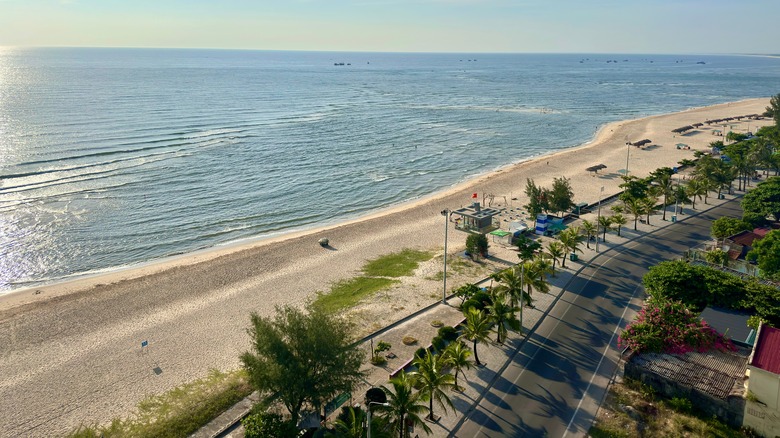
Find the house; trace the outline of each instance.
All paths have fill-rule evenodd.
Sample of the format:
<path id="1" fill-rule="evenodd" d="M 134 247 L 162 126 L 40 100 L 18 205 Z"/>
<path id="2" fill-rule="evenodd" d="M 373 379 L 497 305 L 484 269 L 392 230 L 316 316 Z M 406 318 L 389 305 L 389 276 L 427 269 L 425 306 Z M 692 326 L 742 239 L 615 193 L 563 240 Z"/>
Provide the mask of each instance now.
<path id="1" fill-rule="evenodd" d="M 758 336 L 752 353 L 749 358 L 746 374 L 747 378 L 745 385 L 747 393 L 743 425 L 751 428 L 764 436 L 771 437 L 780 436 L 780 329 L 762 325 L 759 329 Z"/>
<path id="2" fill-rule="evenodd" d="M 755 331 L 746 325 L 751 314 L 734 310 L 707 306 L 700 314 L 700 318 L 708 323 L 708 325 L 717 331 L 718 333 L 727 337 L 733 342 L 744 347 L 752 347 L 755 342 Z"/>
<path id="3" fill-rule="evenodd" d="M 498 228 L 492 219 L 499 214 L 500 210 L 488 207 L 481 207 L 479 202 L 474 202 L 471 206 L 465 207 L 452 211 L 452 215 L 461 217 L 455 219 L 456 224 L 455 228 L 462 231 L 474 232 L 485 234 Z"/>

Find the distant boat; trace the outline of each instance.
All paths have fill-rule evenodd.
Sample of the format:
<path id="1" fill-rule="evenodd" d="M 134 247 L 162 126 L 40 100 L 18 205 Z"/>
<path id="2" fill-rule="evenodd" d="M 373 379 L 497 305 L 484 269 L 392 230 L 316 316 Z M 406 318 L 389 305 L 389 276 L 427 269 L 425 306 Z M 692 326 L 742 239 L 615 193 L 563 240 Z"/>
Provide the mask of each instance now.
<path id="1" fill-rule="evenodd" d="M 698 64 L 702 64 L 702 65 L 707 63 L 703 61 L 699 61 L 699 62 L 696 63 Z"/>

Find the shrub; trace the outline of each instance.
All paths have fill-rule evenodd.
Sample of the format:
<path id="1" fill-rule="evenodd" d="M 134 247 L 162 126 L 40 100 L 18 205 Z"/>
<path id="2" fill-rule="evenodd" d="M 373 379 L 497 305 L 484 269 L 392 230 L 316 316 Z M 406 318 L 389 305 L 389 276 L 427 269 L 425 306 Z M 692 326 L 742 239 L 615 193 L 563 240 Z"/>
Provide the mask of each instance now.
<path id="1" fill-rule="evenodd" d="M 472 255 L 477 254 L 484 257 L 487 256 L 487 252 L 489 245 L 487 237 L 483 234 L 472 234 L 467 235 L 466 242 L 466 251 Z"/>
<path id="2" fill-rule="evenodd" d="M 492 304 L 492 299 L 490 295 L 484 291 L 480 291 L 473 295 L 470 299 L 463 303 L 461 307 L 464 313 L 468 312 L 471 307 L 475 308 L 480 311 L 485 309 L 485 307 Z"/>
<path id="3" fill-rule="evenodd" d="M 420 358 L 425 357 L 427 350 L 426 348 L 422 347 L 421 347 L 417 349 L 414 354 L 415 358 Z"/>
<path id="4" fill-rule="evenodd" d="M 674 397 L 668 403 L 670 407 L 679 412 L 686 413 L 691 413 L 693 407 L 692 402 L 688 399 L 684 398 Z"/>
<path id="5" fill-rule="evenodd" d="M 633 321 L 626 328 L 618 338 L 618 346 L 627 347 L 636 352 L 648 352 L 680 354 L 696 350 L 702 352 L 715 348 L 723 351 L 736 349 L 729 339 L 719 334 L 704 321 L 699 319 L 695 313 L 689 311 L 682 302 L 651 298 Z"/>
<path id="6" fill-rule="evenodd" d="M 272 413 L 258 413 L 247 416 L 241 422 L 245 430 L 245 437 L 250 438 L 263 438 L 268 437 L 291 438 L 297 436 L 298 429 L 291 423 L 283 419 L 281 415 Z"/>
<path id="7" fill-rule="evenodd" d="M 440 336 L 437 336 L 432 339 L 432 345 L 435 350 L 439 352 L 443 351 L 446 345 L 446 341 Z"/>
<path id="8" fill-rule="evenodd" d="M 450 326 L 444 326 L 438 329 L 438 336 L 442 338 L 447 341 L 454 341 L 458 336 L 458 332 L 454 327 Z"/>
<path id="9" fill-rule="evenodd" d="M 404 345 L 413 345 L 417 343 L 419 341 L 415 338 L 407 335 L 403 337 L 402 341 Z"/>
<path id="10" fill-rule="evenodd" d="M 442 321 L 438 320 L 434 320 L 429 324 L 434 327 L 440 327 L 444 325 Z"/>

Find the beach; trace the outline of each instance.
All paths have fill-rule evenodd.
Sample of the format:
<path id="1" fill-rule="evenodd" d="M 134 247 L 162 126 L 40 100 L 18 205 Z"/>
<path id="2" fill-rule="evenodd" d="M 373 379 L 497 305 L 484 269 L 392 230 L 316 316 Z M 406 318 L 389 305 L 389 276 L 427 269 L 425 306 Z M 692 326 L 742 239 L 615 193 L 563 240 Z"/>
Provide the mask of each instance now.
<path id="1" fill-rule="evenodd" d="M 250 311 L 272 316 L 276 305 L 301 305 L 334 282 L 356 276 L 366 261 L 407 248 L 434 251 L 438 257 L 424 264 L 414 277 L 360 307 L 355 321 L 363 321 L 363 334 L 414 312 L 441 296 L 441 281 L 435 280 L 444 246 L 442 210 L 471 205 L 473 195 L 495 195 L 493 208 L 519 208 L 528 202 L 523 193 L 527 177 L 548 188 L 556 177 L 569 177 L 575 201 L 591 203 L 617 192 L 627 166 L 629 174 L 641 177 L 662 166 L 675 167 L 681 159 L 694 159 L 694 150 L 706 151 L 710 142 L 724 139 L 712 133 L 724 126 L 703 126 L 685 135 L 671 133 L 672 129 L 711 119 L 763 113 L 769 98 L 742 101 L 604 125 L 588 144 L 506 167 L 429 196 L 341 224 L 199 252 L 135 268 L 17 292 L 0 297 L 0 341 L 4 347 L 0 359 L 3 375 L 0 385 L 1 436 L 41 436 L 65 433 L 81 424 L 103 423 L 114 417 L 127 415 L 143 397 L 161 392 L 205 375 L 209 369 L 231 370 L 239 366 L 238 354 L 249 348 L 248 328 Z M 739 133 L 772 124 L 772 120 L 729 121 L 729 128 Z M 464 249 L 465 234 L 450 228 L 447 253 L 456 255 Z M 447 280 L 451 289 L 485 274 L 467 271 Z M 653 141 L 643 149 L 625 144 L 647 138 Z M 607 167 L 597 173 L 584 170 L 599 163 Z M 328 237 L 331 248 L 321 248 L 316 241 Z M 676 148 L 679 143 L 687 144 L 689 148 Z"/>

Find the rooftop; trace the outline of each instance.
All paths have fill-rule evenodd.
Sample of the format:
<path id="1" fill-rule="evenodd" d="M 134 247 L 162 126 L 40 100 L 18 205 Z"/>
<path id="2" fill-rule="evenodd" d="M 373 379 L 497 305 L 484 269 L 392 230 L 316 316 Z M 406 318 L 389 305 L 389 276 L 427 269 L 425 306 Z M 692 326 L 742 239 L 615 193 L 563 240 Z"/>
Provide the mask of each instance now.
<path id="1" fill-rule="evenodd" d="M 759 240 L 764 237 L 751 231 L 744 231 L 729 237 L 728 239 L 740 245 L 747 246 L 751 246 L 755 240 Z"/>
<path id="2" fill-rule="evenodd" d="M 719 399 L 724 399 L 731 395 L 739 392 L 743 387 L 743 380 L 747 366 L 747 351 L 739 355 L 740 348 L 737 353 L 719 351 L 715 350 L 704 353 L 692 352 L 680 355 L 676 354 L 646 353 L 638 354 L 631 359 L 636 365 L 671 380 L 691 387 Z"/>
<path id="3" fill-rule="evenodd" d="M 759 336 L 756 345 L 752 360 L 750 364 L 755 367 L 761 369 L 771 372 L 775 374 L 780 374 L 780 329 L 775 328 L 763 325 L 760 330 Z"/>
<path id="4" fill-rule="evenodd" d="M 745 343 L 753 330 L 746 325 L 750 314 L 733 310 L 714 307 L 707 307 L 701 313 L 700 318 L 708 323 L 714 329 L 719 333 L 727 336 L 734 341 Z"/>

